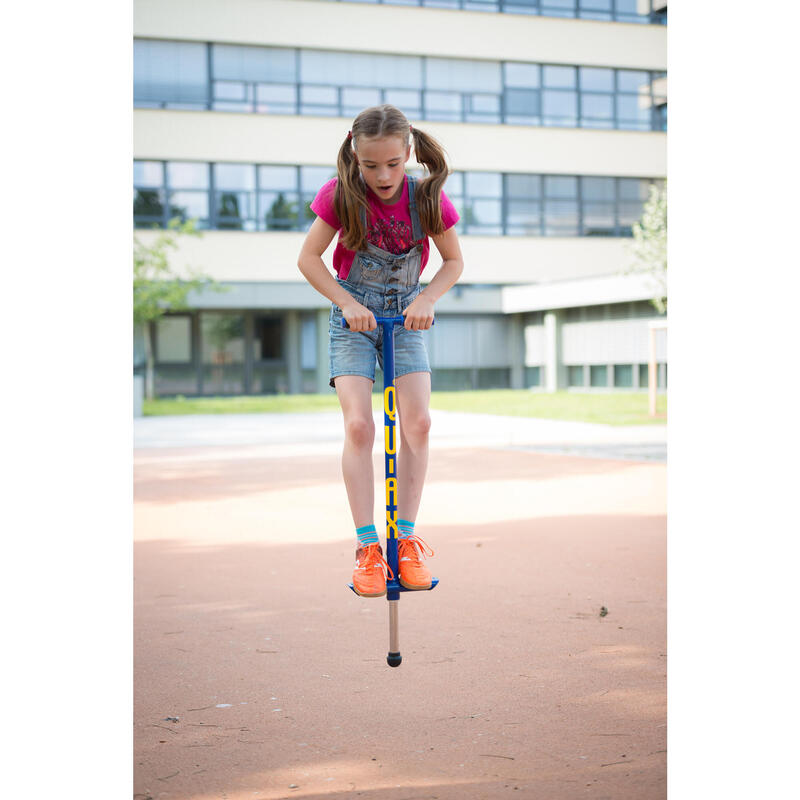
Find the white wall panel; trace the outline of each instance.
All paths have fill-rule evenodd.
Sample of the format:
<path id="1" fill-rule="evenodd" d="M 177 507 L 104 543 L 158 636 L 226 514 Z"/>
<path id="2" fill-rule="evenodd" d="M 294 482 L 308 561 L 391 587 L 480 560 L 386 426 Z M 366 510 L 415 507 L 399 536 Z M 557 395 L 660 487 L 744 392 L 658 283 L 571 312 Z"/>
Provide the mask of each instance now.
<path id="1" fill-rule="evenodd" d="M 647 318 L 640 318 L 631 320 L 606 320 L 565 323 L 562 328 L 562 356 L 564 364 L 646 363 L 649 358 L 649 331 Z M 666 360 L 666 335 L 662 332 L 657 332 L 657 360 Z"/>
<path id="2" fill-rule="evenodd" d="M 546 360 L 546 351 L 545 328 L 544 324 L 530 324 L 525 326 L 524 332 L 525 342 L 525 366 L 537 366 L 545 364 Z"/>
<path id="3" fill-rule="evenodd" d="M 666 133 L 647 132 L 431 122 L 422 120 L 419 127 L 439 140 L 445 148 L 451 169 L 547 174 L 566 174 L 658 178 L 666 177 Z M 134 109 L 134 159 L 176 160 L 332 166 L 352 120 L 341 118 L 267 115 L 253 113 Z M 413 151 L 409 166 L 417 165 Z"/>
<path id="4" fill-rule="evenodd" d="M 345 50 L 386 52 L 482 59 L 497 59 L 665 70 L 667 66 L 667 26 L 564 19 L 500 13 L 488 13 L 304 0 L 212 0 L 134 0 L 134 36 L 141 37 Z"/>

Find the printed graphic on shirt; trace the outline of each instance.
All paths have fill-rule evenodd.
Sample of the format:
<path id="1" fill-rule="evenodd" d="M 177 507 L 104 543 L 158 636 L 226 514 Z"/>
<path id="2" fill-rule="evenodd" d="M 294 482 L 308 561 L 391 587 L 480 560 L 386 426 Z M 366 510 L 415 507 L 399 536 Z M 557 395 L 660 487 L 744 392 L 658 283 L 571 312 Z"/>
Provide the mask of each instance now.
<path id="1" fill-rule="evenodd" d="M 392 216 L 388 218 L 377 218 L 371 225 L 367 234 L 367 241 L 380 248 L 393 254 L 402 254 L 411 249 L 413 243 L 411 227 L 404 221 Z"/>

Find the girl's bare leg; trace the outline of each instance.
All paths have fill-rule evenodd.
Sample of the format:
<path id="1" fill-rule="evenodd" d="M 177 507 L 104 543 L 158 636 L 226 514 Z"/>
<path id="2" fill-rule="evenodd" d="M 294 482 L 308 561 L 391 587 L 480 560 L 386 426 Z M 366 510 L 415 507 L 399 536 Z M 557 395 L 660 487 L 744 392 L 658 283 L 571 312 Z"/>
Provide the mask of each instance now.
<path id="1" fill-rule="evenodd" d="M 342 471 L 355 527 L 359 528 L 374 523 L 374 482 L 372 452 L 375 432 L 372 411 L 372 393 L 373 381 L 365 377 L 352 375 L 343 375 L 335 378 L 335 387 L 344 417 L 345 440 L 342 458 Z"/>
<path id="2" fill-rule="evenodd" d="M 398 456 L 397 472 L 398 476 L 398 518 L 414 522 L 418 512 L 427 469 L 429 448 L 428 437 L 430 426 L 429 406 L 431 390 L 431 377 L 429 372 L 412 372 L 396 378 L 396 401 L 398 410 L 401 447 Z"/>

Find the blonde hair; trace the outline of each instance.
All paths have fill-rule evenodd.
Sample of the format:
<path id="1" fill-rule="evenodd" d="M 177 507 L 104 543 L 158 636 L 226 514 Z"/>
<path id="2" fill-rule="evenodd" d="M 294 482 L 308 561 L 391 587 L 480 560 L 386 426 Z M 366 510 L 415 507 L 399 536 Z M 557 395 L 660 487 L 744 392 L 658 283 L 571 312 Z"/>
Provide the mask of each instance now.
<path id="1" fill-rule="evenodd" d="M 349 250 L 360 250 L 366 247 L 366 234 L 360 212 L 362 208 L 369 213 L 366 191 L 366 186 L 361 177 L 356 156 L 358 137 L 373 138 L 400 137 L 406 146 L 413 140 L 416 160 L 427 168 L 428 176 L 417 183 L 415 196 L 424 235 L 437 235 L 444 232 L 441 208 L 441 191 L 449 173 L 443 148 L 436 139 L 412 126 L 401 111 L 392 105 L 387 104 L 365 109 L 355 119 L 351 129 L 340 148 L 337 159 L 338 178 L 334 198 L 334 210 L 342 226 L 342 244 Z"/>

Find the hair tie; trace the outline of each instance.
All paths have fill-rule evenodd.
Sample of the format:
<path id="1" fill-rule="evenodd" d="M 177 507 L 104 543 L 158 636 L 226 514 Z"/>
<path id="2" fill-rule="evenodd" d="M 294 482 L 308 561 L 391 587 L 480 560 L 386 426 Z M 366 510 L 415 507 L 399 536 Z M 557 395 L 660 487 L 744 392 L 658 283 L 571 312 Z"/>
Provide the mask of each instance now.
<path id="1" fill-rule="evenodd" d="M 353 139 L 352 138 L 352 132 L 350 131 L 348 131 L 347 138 L 349 140 Z"/>

